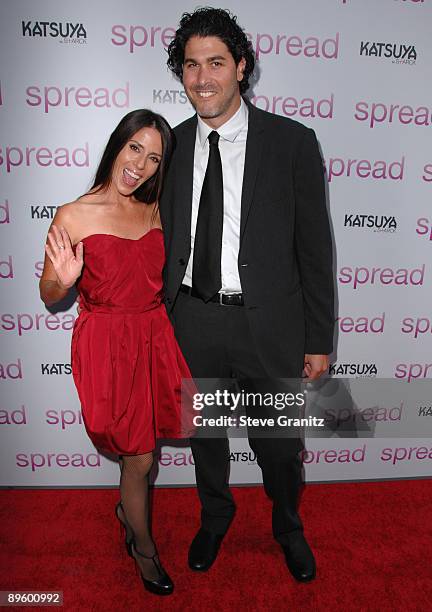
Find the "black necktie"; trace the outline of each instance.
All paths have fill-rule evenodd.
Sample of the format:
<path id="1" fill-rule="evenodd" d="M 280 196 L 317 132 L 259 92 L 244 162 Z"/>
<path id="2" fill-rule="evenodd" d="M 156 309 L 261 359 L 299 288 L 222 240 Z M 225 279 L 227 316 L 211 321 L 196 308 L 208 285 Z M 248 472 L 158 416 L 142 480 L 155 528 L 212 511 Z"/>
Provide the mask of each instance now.
<path id="1" fill-rule="evenodd" d="M 209 145 L 209 154 L 207 167 L 202 188 L 199 206 L 194 245 L 192 280 L 193 287 L 206 302 L 212 298 L 221 288 L 221 262 L 223 215 L 223 181 L 221 160 L 218 145 L 219 135 L 215 130 L 208 135 Z"/>

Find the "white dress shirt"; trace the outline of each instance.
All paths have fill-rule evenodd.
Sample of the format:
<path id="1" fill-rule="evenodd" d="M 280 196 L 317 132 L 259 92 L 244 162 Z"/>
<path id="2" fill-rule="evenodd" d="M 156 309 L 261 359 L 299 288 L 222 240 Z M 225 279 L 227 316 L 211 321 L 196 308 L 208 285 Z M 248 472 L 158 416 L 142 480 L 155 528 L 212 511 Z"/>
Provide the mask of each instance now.
<path id="1" fill-rule="evenodd" d="M 238 269 L 238 259 L 240 240 L 240 225 L 241 201 L 248 123 L 248 109 L 242 98 L 240 108 L 228 121 L 216 130 L 220 134 L 219 145 L 223 177 L 223 224 L 221 261 L 222 293 L 242 292 Z M 193 189 L 191 224 L 191 252 L 184 278 L 183 283 L 192 287 L 192 271 L 195 234 L 201 193 L 208 161 L 209 150 L 208 137 L 212 129 L 198 116 L 194 156 Z"/>

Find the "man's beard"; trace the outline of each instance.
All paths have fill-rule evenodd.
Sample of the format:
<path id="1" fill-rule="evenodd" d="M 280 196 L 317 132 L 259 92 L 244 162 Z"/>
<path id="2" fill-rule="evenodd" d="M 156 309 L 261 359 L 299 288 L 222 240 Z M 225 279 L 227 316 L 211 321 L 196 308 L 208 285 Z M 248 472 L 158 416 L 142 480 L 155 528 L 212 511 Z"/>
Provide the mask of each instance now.
<path id="1" fill-rule="evenodd" d="M 216 118 L 224 114 L 228 110 L 234 99 L 236 95 L 237 91 L 234 89 L 230 92 L 230 96 L 221 100 L 215 107 L 211 108 L 212 107 L 207 108 L 203 105 L 204 107 L 202 111 L 199 110 L 199 99 L 197 104 L 190 100 L 192 105 L 199 116 L 204 119 L 209 119 Z"/>

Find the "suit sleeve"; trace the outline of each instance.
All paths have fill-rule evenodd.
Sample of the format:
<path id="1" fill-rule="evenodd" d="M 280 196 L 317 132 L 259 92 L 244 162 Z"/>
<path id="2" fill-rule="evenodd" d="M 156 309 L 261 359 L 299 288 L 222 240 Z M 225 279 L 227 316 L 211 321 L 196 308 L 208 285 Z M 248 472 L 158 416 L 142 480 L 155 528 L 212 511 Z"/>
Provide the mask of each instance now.
<path id="1" fill-rule="evenodd" d="M 333 349 L 334 315 L 334 290 L 332 264 L 332 244 L 329 221 L 326 205 L 323 165 L 314 130 L 307 129 L 299 145 L 294 171 L 295 207 L 295 246 L 303 294 L 306 327 L 305 352 L 311 354 L 330 354 Z"/>

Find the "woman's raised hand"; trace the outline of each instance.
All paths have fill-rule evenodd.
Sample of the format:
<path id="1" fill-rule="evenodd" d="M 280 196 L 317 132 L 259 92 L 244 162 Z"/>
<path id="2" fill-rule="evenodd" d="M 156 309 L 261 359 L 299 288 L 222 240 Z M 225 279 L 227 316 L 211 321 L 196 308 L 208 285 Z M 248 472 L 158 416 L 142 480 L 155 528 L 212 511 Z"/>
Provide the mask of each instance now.
<path id="1" fill-rule="evenodd" d="M 76 247 L 76 253 L 73 252 L 70 238 L 68 233 L 62 226 L 60 229 L 53 225 L 48 234 L 48 241 L 45 247 L 46 253 L 52 263 L 58 278 L 58 282 L 62 288 L 69 288 L 73 286 L 81 273 L 83 265 L 83 243 L 79 242 Z"/>

